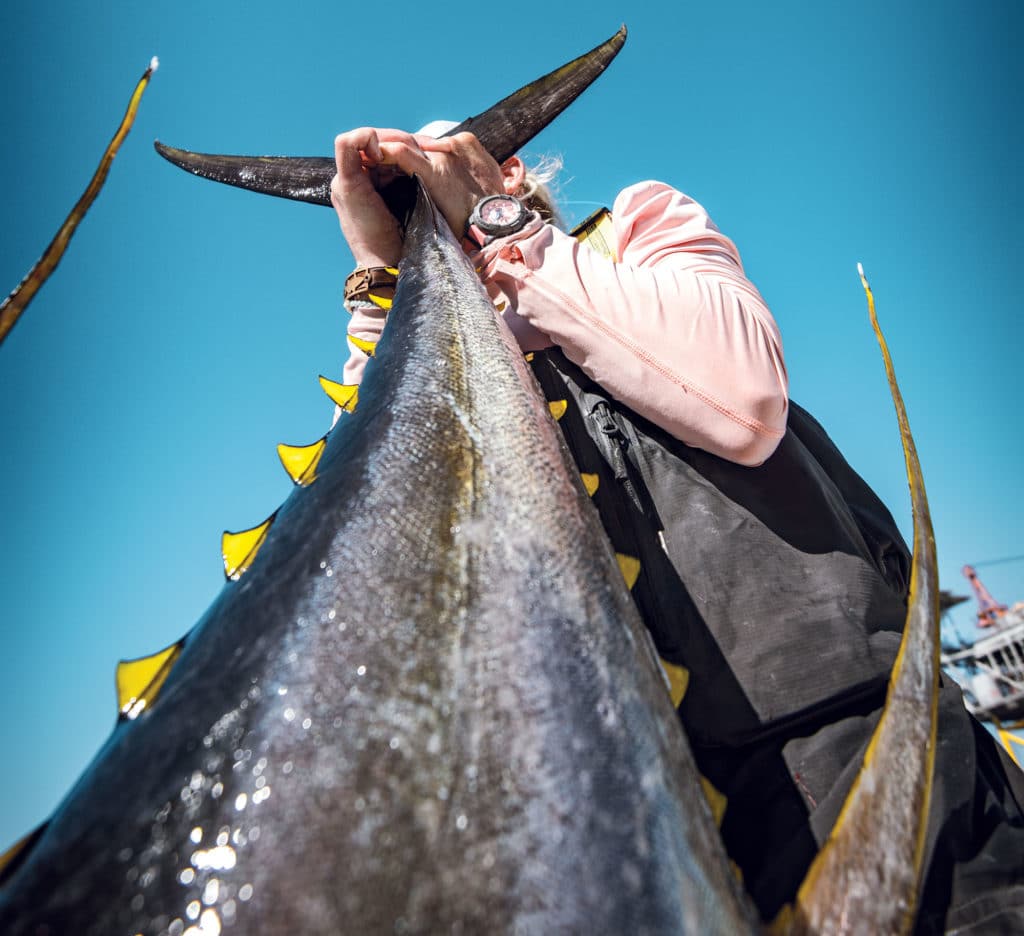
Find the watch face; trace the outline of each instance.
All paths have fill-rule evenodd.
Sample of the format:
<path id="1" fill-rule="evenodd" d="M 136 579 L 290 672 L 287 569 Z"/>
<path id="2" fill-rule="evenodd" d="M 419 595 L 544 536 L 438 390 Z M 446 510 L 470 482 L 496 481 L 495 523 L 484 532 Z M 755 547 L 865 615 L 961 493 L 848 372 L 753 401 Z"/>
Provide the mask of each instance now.
<path id="1" fill-rule="evenodd" d="M 517 200 L 509 196 L 496 196 L 481 204 L 479 213 L 481 221 L 490 227 L 499 228 L 515 223 L 519 218 L 522 212 L 522 206 Z"/>

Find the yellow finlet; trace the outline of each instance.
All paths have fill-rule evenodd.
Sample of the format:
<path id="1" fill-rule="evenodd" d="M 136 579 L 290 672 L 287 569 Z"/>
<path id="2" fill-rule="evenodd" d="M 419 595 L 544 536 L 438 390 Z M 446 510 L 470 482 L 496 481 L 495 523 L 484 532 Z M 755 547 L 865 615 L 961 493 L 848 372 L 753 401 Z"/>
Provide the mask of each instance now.
<path id="1" fill-rule="evenodd" d="M 669 662 L 659 657 L 661 665 L 668 679 L 670 687 L 670 695 L 673 707 L 677 708 L 686 694 L 690 677 L 690 672 L 687 668 Z"/>
<path id="2" fill-rule="evenodd" d="M 1024 736 L 1014 734 L 1009 730 L 998 724 L 997 729 L 999 740 L 1009 756 L 1018 767 L 1024 767 L 1019 759 L 1015 750 L 1015 744 L 1024 746 Z"/>
<path id="3" fill-rule="evenodd" d="M 238 532 L 223 531 L 222 540 L 222 552 L 226 579 L 238 580 L 250 567 L 264 541 L 272 523 L 276 516 L 276 512 L 258 526 Z"/>
<path id="4" fill-rule="evenodd" d="M 599 486 L 599 477 L 597 474 L 587 473 L 581 473 L 581 478 L 585 488 L 589 496 L 593 497 Z"/>
<path id="5" fill-rule="evenodd" d="M 362 351 L 370 357 L 374 356 L 376 346 L 377 342 L 368 341 L 349 334 L 347 336 L 348 341 L 358 349 Z"/>
<path id="6" fill-rule="evenodd" d="M 277 452 L 284 468 L 294 483 L 301 486 L 307 486 L 317 479 L 316 471 L 326 445 L 326 436 L 316 442 L 303 446 L 294 446 L 281 443 L 277 445 Z"/>
<path id="7" fill-rule="evenodd" d="M 133 721 L 146 708 L 152 705 L 182 650 L 184 641 L 180 641 L 150 656 L 129 660 L 119 661 L 116 671 L 116 687 L 120 717 Z"/>
<path id="8" fill-rule="evenodd" d="M 20 863 L 20 859 L 24 857 L 27 849 L 31 847 L 39 838 L 49 823 L 49 819 L 21 838 L 13 845 L 0 855 L 0 886 L 1 888 L 7 875 Z"/>
<path id="9" fill-rule="evenodd" d="M 723 794 L 704 776 L 700 775 L 701 786 L 706 799 L 710 807 L 716 826 L 721 827 L 722 822 L 727 806 L 727 797 Z"/>
<path id="10" fill-rule="evenodd" d="M 336 382 L 320 375 L 319 381 L 324 391 L 333 402 L 347 412 L 354 412 L 358 401 L 358 385 L 347 385 Z"/>
<path id="11" fill-rule="evenodd" d="M 566 412 L 568 407 L 567 400 L 563 400 L 549 402 L 549 410 L 556 421 L 561 419 Z"/>
<path id="12" fill-rule="evenodd" d="M 638 578 L 641 569 L 641 565 L 638 559 L 621 553 L 616 553 L 616 557 L 620 569 L 628 587 L 632 589 Z"/>
<path id="13" fill-rule="evenodd" d="M 527 362 L 531 362 L 534 360 L 535 352 L 528 352 L 523 356 Z"/>

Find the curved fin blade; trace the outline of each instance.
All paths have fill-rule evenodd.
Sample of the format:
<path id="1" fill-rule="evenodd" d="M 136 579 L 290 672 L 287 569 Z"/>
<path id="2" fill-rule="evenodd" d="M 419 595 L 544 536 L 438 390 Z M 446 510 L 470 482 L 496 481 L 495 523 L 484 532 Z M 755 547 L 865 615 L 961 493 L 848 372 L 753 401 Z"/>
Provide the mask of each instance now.
<path id="1" fill-rule="evenodd" d="M 463 132 L 473 132 L 499 164 L 513 155 L 565 110 L 608 66 L 624 45 L 627 35 L 627 28 L 623 24 L 614 35 L 591 50 L 513 93 L 477 116 L 469 118 L 444 135 L 448 136 Z"/>
<path id="2" fill-rule="evenodd" d="M 307 486 L 316 480 L 316 470 L 326 445 L 326 436 L 309 445 L 301 446 L 294 446 L 281 443 L 277 445 L 277 452 L 282 464 L 292 481 L 298 486 Z"/>
<path id="3" fill-rule="evenodd" d="M 297 157 L 222 155 L 198 153 L 174 147 L 155 141 L 154 146 L 158 153 L 173 164 L 199 177 L 274 196 L 320 205 L 330 206 L 330 183 L 336 172 L 335 159 L 328 157 Z"/>
<path id="4" fill-rule="evenodd" d="M 467 131 L 474 133 L 499 164 L 515 153 L 552 121 L 604 71 L 626 42 L 626 27 L 622 26 L 613 36 L 593 49 L 508 96 L 481 114 L 467 119 L 444 136 Z M 153 144 L 159 154 L 179 167 L 204 178 L 262 193 L 330 207 L 330 184 L 336 170 L 333 157 L 234 156 L 198 153 L 169 146 L 157 141 Z"/>
<path id="5" fill-rule="evenodd" d="M 880 346 L 900 428 L 911 495 L 914 530 L 913 558 L 906 624 L 882 716 L 869 743 L 863 763 L 826 844 L 812 864 L 791 908 L 786 908 L 776 924 L 776 931 L 811 934 L 826 931 L 828 922 L 842 919 L 857 920 L 860 932 L 906 933 L 912 928 L 920 888 L 925 836 L 934 769 L 939 673 L 939 592 L 935 543 L 919 460 L 890 356 L 876 316 L 873 296 L 862 269 L 858 266 L 873 328 Z"/>
<path id="6" fill-rule="evenodd" d="M 276 516 L 276 512 L 256 527 L 237 532 L 224 531 L 222 535 L 222 552 L 226 579 L 237 581 L 250 567 L 263 543 Z"/>
<path id="7" fill-rule="evenodd" d="M 184 639 L 158 652 L 145 657 L 119 662 L 116 671 L 116 687 L 118 700 L 119 718 L 133 720 L 148 707 L 152 705 L 183 648 Z"/>
<path id="8" fill-rule="evenodd" d="M 22 313 L 60 262 L 79 224 L 97 197 L 105 182 L 114 159 L 133 124 L 143 94 L 152 75 L 158 67 L 158 60 L 154 57 L 135 86 L 124 115 L 115 133 L 103 153 L 99 164 L 86 188 L 40 258 L 18 285 L 0 304 L 0 345 Z"/>

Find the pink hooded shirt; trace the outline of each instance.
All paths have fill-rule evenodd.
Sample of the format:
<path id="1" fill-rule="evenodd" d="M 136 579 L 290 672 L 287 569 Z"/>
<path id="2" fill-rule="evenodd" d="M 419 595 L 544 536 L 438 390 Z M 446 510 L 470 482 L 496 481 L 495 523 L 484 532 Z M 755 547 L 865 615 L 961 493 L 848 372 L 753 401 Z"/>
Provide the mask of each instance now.
<path id="1" fill-rule="evenodd" d="M 615 263 L 537 218 L 518 233 L 496 240 L 472 256 L 483 282 L 525 353 L 557 345 L 565 355 L 620 401 L 686 443 L 747 467 L 759 465 L 773 452 L 785 431 L 788 403 L 786 373 L 778 328 L 762 297 L 745 276 L 738 251 L 732 241 L 720 233 L 699 204 L 663 183 L 647 181 L 631 186 L 617 196 L 613 209 Z M 385 312 L 361 305 L 354 310 L 348 333 L 375 342 L 384 328 Z M 367 356 L 350 344 L 351 354 L 343 372 L 345 384 L 359 383 Z"/>

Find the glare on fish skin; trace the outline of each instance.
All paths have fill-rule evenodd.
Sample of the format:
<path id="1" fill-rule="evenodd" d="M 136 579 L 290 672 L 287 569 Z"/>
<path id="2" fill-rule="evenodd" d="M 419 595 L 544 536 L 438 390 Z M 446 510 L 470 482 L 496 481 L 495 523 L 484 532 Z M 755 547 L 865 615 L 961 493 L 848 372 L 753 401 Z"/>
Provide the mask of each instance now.
<path id="1" fill-rule="evenodd" d="M 228 845 L 220 845 L 213 848 L 204 850 L 197 850 L 191 854 L 191 864 L 198 870 L 229 870 L 235 866 L 237 859 L 235 849 Z"/>
<path id="2" fill-rule="evenodd" d="M 129 701 L 125 703 L 121 710 L 127 719 L 132 720 L 136 719 L 146 707 L 146 702 L 145 698 L 139 699 L 133 696 Z"/>

